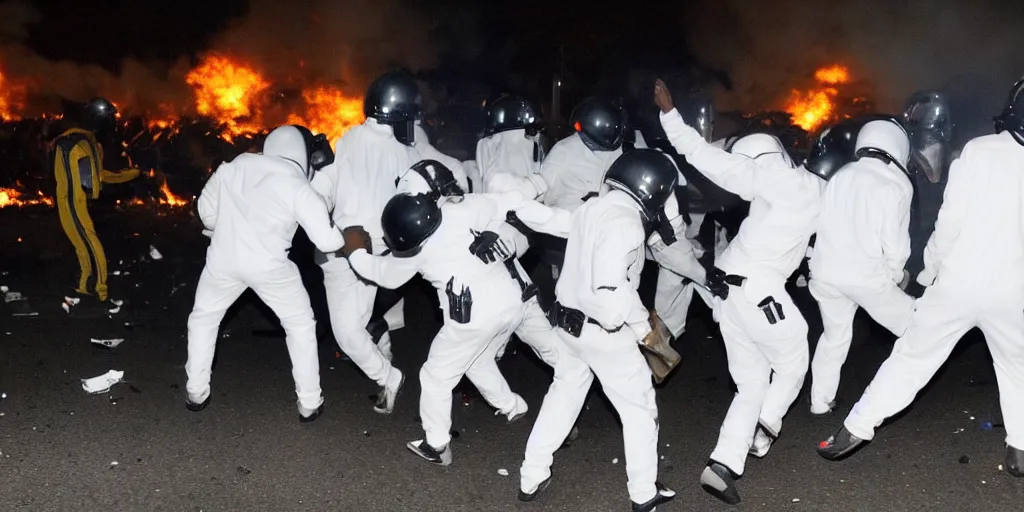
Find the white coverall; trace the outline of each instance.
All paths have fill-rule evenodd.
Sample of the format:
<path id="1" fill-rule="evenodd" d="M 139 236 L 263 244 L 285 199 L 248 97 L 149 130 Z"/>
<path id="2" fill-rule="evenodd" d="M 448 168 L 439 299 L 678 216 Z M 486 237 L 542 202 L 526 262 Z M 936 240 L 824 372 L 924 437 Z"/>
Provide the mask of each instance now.
<path id="1" fill-rule="evenodd" d="M 340 227 L 361 226 L 371 235 L 373 252 L 379 254 L 386 250 L 380 220 L 383 208 L 396 192 L 396 179 L 422 158 L 414 148 L 398 142 L 391 126 L 378 123 L 375 119 L 369 118 L 361 125 L 352 128 L 337 141 L 335 162 L 317 173 L 311 185 L 327 202 L 335 224 Z M 400 375 L 374 343 L 366 327 L 371 316 L 376 292 L 376 286 L 357 277 L 346 258 L 329 254 L 321 266 L 324 273 L 324 284 L 333 332 L 341 350 L 370 378 L 382 386 L 388 385 L 397 386 Z M 389 317 L 389 327 L 396 328 L 394 317 Z M 401 312 L 400 301 L 394 308 Z"/>
<path id="2" fill-rule="evenodd" d="M 644 503 L 655 497 L 658 466 L 658 413 L 650 370 L 637 345 L 650 331 L 649 314 L 636 291 L 645 254 L 644 241 L 645 232 L 637 203 L 622 191 L 611 190 L 571 212 L 536 204 L 517 209 L 518 216 L 533 229 L 568 238 L 563 273 L 556 286 L 556 298 L 562 306 L 580 310 L 590 319 L 584 324 L 580 337 L 576 338 L 561 328 L 556 329 L 561 342 L 553 382 L 546 395 L 529 439 L 521 472 L 521 489 L 529 490 L 550 476 L 553 455 L 569 433 L 583 406 L 595 374 L 622 421 L 629 496 L 633 502 Z"/>
<path id="3" fill-rule="evenodd" d="M 540 167 L 540 173 L 549 188 L 542 192 L 541 203 L 571 211 L 583 204 L 583 197 L 600 190 L 604 176 L 609 167 L 622 153 L 621 148 L 611 151 L 594 151 L 588 148 L 576 132 L 555 144 Z"/>
<path id="4" fill-rule="evenodd" d="M 413 257 L 373 256 L 360 249 L 349 256 L 350 265 L 361 277 L 388 288 L 398 288 L 418 272 L 436 288 L 445 322 L 432 342 L 428 356 L 420 371 L 421 394 L 420 411 L 427 444 L 441 450 L 450 440 L 452 391 L 465 374 L 488 402 L 502 413 L 509 415 L 526 410 L 526 404 L 519 395 L 512 392 L 497 366 L 494 356 L 497 350 L 523 322 L 525 314 L 539 309 L 535 302 L 522 303 L 520 289 L 502 262 L 484 263 L 468 250 L 475 237 L 472 232 L 493 231 L 504 222 L 507 210 L 522 203 L 522 195 L 469 194 L 460 202 L 445 202 L 442 207 L 442 223 L 424 243 L 420 252 Z M 446 289 L 450 280 L 456 295 L 465 287 L 471 290 L 472 303 L 469 323 L 461 324 L 451 320 Z M 537 336 L 532 346 L 545 361 L 553 365 L 557 358 L 554 336 Z"/>
<path id="5" fill-rule="evenodd" d="M 723 423 L 717 445 L 710 458 L 739 475 L 743 473 L 746 459 L 758 422 L 777 435 L 780 431 L 783 417 L 800 391 L 808 366 L 807 324 L 785 288 L 786 280 L 800 264 L 815 228 L 820 208 L 823 181 L 801 167 L 793 168 L 777 155 L 766 155 L 764 164 L 742 155 L 728 153 L 710 145 L 674 111 L 660 114 L 669 142 L 697 169 L 717 185 L 751 202 L 750 211 L 736 236 L 717 260 L 717 267 L 727 274 L 747 277 L 741 287 L 731 287 L 727 300 L 717 302 L 715 311 L 726 346 L 730 373 L 738 390 Z M 771 324 L 758 304 L 770 297 L 779 305 L 785 318 Z"/>
<path id="6" fill-rule="evenodd" d="M 809 263 L 811 278 L 809 290 L 818 303 L 824 330 L 818 341 L 812 362 L 811 411 L 820 414 L 829 410 L 838 390 L 841 371 L 852 341 L 854 318 L 859 305 L 877 322 L 898 336 L 904 334 L 914 308 L 914 300 L 897 285 L 904 277 L 904 267 L 911 252 L 909 225 L 913 187 L 907 176 L 894 165 L 889 165 L 875 158 L 863 158 L 847 165 L 832 177 L 825 188 L 813 256 Z"/>
<path id="7" fill-rule="evenodd" d="M 277 315 L 285 332 L 299 403 L 304 409 L 315 410 L 322 404 L 314 315 L 297 266 L 287 258 L 297 226 L 301 225 L 317 249 L 329 253 L 339 250 L 345 244 L 341 234 L 333 225 L 324 202 L 312 188 L 301 170 L 295 163 L 279 157 L 243 153 L 230 162 L 222 164 L 205 185 L 198 199 L 198 212 L 205 228 L 212 232 L 206 264 L 199 280 L 193 310 L 188 320 L 187 392 L 193 396 L 208 395 L 218 329 L 226 311 L 247 288 L 251 288 Z"/>
<path id="8" fill-rule="evenodd" d="M 526 177 L 539 172 L 541 164 L 534 161 L 535 141 L 526 137 L 526 129 L 517 129 L 497 133 L 479 140 L 476 149 L 476 159 L 482 183 L 481 189 L 477 192 L 493 192 L 490 188 L 490 180 L 497 173 L 508 173 L 518 176 Z"/>
<path id="9" fill-rule="evenodd" d="M 844 423 L 849 432 L 862 439 L 871 440 L 876 427 L 908 406 L 946 360 L 962 336 L 975 326 L 981 329 L 992 355 L 1007 435 L 1005 443 L 1017 449 L 1024 449 L 1024 149 L 1008 132 L 978 138 L 969 142 L 951 166 L 942 204 L 935 227 L 924 252 L 924 268 L 917 278 L 920 284 L 929 286 L 917 304 L 909 326 Z"/>

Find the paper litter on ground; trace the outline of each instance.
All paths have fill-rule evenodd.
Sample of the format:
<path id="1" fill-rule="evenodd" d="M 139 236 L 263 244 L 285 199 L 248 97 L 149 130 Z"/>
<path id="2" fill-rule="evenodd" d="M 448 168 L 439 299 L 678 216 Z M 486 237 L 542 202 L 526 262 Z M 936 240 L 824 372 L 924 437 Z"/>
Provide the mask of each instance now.
<path id="1" fill-rule="evenodd" d="M 123 371 L 110 370 L 105 374 L 88 379 L 82 379 L 82 386 L 85 391 L 90 394 L 97 394 L 109 391 L 112 386 L 120 382 L 124 375 Z"/>
<path id="2" fill-rule="evenodd" d="M 123 338 L 113 339 L 97 339 L 94 338 L 90 339 L 91 343 L 92 343 L 110 348 L 115 348 L 125 340 Z"/>

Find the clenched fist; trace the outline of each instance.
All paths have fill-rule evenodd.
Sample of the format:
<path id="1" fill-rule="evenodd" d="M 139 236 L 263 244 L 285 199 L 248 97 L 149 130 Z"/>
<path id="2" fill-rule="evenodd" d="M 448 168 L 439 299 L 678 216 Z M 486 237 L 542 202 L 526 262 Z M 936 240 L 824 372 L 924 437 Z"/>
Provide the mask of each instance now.
<path id="1" fill-rule="evenodd" d="M 363 249 L 372 254 L 372 242 L 369 233 L 361 226 L 350 226 L 343 229 L 342 233 L 345 243 L 340 252 L 346 258 L 358 249 Z"/>

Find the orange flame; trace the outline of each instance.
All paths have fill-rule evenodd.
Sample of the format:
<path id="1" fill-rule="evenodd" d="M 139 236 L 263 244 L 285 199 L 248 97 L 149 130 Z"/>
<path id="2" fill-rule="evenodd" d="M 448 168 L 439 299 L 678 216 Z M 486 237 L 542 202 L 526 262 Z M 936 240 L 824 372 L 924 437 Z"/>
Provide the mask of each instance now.
<path id="1" fill-rule="evenodd" d="M 327 136 L 333 148 L 338 138 L 350 128 L 361 123 L 365 120 L 361 99 L 348 97 L 335 87 L 319 86 L 314 88 L 305 90 L 302 94 L 305 105 L 305 115 L 293 114 L 288 115 L 287 123 L 303 125 L 315 133 L 321 133 Z"/>
<path id="2" fill-rule="evenodd" d="M 24 108 L 24 104 L 26 92 L 26 88 L 19 84 L 12 84 L 8 78 L 0 70 L 0 121 L 12 121 L 20 118 L 17 112 Z"/>
<path id="3" fill-rule="evenodd" d="M 174 194 L 170 189 L 165 179 L 160 189 L 160 190 L 164 197 L 159 200 L 159 204 L 174 207 L 181 207 L 189 205 L 189 201 Z"/>
<path id="4" fill-rule="evenodd" d="M 37 192 L 37 196 L 22 199 L 23 194 L 17 190 L 12 188 L 0 188 L 0 208 L 13 207 L 18 207 L 40 205 L 53 206 L 53 199 L 45 196 L 41 191 Z"/>
<path id="5" fill-rule="evenodd" d="M 789 98 L 785 105 L 784 110 L 791 114 L 794 123 L 808 132 L 812 132 L 835 116 L 835 99 L 840 93 L 835 86 L 850 83 L 849 70 L 844 66 L 838 64 L 818 69 L 815 73 L 815 79 L 818 83 L 819 87 L 806 91 L 792 90 Z"/>
<path id="6" fill-rule="evenodd" d="M 271 86 L 256 70 L 243 64 L 237 63 L 226 57 L 214 54 L 208 56 L 194 69 L 187 74 L 186 81 L 194 90 L 197 112 L 201 115 L 212 117 L 227 126 L 226 140 L 231 141 L 233 137 L 248 133 L 258 132 L 262 129 L 258 102 L 260 95 Z"/>

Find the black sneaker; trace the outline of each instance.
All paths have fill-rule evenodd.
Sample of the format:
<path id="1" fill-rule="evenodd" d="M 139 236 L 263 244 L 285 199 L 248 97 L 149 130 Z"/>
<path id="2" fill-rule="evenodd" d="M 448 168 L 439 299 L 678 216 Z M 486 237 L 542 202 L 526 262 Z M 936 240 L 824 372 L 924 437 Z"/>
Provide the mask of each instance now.
<path id="1" fill-rule="evenodd" d="M 642 504 L 632 502 L 632 512 L 654 512 L 657 510 L 657 506 L 672 500 L 676 495 L 675 491 L 668 488 L 659 482 L 655 482 L 657 493 L 652 499 Z"/>
<path id="2" fill-rule="evenodd" d="M 1007 473 L 1015 477 L 1024 477 L 1024 450 L 1021 450 L 1008 445 L 1006 452 L 1006 459 L 1005 464 Z"/>
<path id="3" fill-rule="evenodd" d="M 735 478 L 733 472 L 727 467 L 715 461 L 710 461 L 700 477 L 700 482 L 703 489 L 720 500 L 730 505 L 736 505 L 742 500 L 735 485 Z"/>
<path id="4" fill-rule="evenodd" d="M 446 444 L 443 448 L 439 450 L 431 446 L 424 440 L 418 440 L 407 443 L 407 448 L 418 456 L 431 463 L 442 466 L 447 466 L 451 464 L 453 459 L 450 444 Z"/>
<path id="5" fill-rule="evenodd" d="M 324 409 L 324 404 L 322 404 L 314 410 L 310 410 L 298 405 L 299 415 L 299 422 L 304 424 L 313 422 L 323 413 Z"/>
<path id="6" fill-rule="evenodd" d="M 820 443 L 817 449 L 817 453 L 822 457 L 828 460 L 837 461 L 845 458 L 849 456 L 867 441 L 853 435 L 844 426 L 826 440 Z"/>
<path id="7" fill-rule="evenodd" d="M 186 400 L 185 405 L 187 409 L 192 412 L 199 412 L 205 409 L 209 404 L 212 397 L 212 392 L 201 402 L 193 402 L 186 394 Z"/>
<path id="8" fill-rule="evenodd" d="M 549 475 L 549 477 L 534 487 L 532 491 L 527 492 L 520 489 L 517 497 L 519 501 L 526 502 L 532 501 L 546 490 L 550 483 L 552 475 Z"/>

